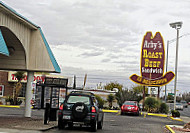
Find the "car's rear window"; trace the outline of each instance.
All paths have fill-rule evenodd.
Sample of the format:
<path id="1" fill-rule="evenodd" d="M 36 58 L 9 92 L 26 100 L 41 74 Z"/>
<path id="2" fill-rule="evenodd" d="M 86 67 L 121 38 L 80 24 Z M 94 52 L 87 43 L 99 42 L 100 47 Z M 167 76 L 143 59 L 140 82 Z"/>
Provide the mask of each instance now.
<path id="1" fill-rule="evenodd" d="M 124 105 L 136 105 L 136 103 L 134 102 L 125 102 Z"/>
<path id="2" fill-rule="evenodd" d="M 78 102 L 82 102 L 88 105 L 89 103 L 90 105 L 90 98 L 86 96 L 69 96 L 69 99 L 68 97 L 67 103 L 73 103 L 73 104 Z"/>

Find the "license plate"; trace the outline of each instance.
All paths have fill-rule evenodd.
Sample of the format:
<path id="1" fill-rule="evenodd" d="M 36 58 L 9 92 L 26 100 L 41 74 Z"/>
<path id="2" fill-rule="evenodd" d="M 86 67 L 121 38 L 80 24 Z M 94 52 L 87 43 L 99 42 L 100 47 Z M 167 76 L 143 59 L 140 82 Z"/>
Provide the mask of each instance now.
<path id="1" fill-rule="evenodd" d="M 128 107 L 128 109 L 131 109 L 131 107 Z"/>
<path id="2" fill-rule="evenodd" d="M 63 119 L 67 119 L 67 120 L 71 119 L 71 117 L 66 115 L 65 116 L 64 114 Z"/>

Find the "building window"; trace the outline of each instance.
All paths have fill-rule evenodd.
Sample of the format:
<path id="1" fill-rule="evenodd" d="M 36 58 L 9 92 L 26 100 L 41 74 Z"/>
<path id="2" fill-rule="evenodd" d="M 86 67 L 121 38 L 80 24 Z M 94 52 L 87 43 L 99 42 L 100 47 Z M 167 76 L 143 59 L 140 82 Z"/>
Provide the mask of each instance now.
<path id="1" fill-rule="evenodd" d="M 25 97 L 26 91 L 26 83 L 22 83 L 22 88 L 19 94 L 19 97 Z"/>

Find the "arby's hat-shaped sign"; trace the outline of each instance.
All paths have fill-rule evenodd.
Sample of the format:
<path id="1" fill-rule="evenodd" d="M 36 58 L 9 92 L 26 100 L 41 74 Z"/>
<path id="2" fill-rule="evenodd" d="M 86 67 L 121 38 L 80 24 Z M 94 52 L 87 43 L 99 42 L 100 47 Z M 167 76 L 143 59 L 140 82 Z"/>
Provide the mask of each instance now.
<path id="1" fill-rule="evenodd" d="M 164 74 L 165 53 L 164 46 L 164 41 L 160 33 L 158 32 L 157 31 L 154 37 L 152 36 L 152 32 L 147 32 L 143 39 L 142 44 L 141 58 L 141 62 L 140 66 L 141 66 L 140 70 L 141 72 L 141 76 L 134 74 L 131 76 L 130 77 L 131 80 L 136 83 L 139 84 L 146 86 L 162 86 L 168 84 L 175 76 L 175 74 L 174 73 L 170 71 Z"/>

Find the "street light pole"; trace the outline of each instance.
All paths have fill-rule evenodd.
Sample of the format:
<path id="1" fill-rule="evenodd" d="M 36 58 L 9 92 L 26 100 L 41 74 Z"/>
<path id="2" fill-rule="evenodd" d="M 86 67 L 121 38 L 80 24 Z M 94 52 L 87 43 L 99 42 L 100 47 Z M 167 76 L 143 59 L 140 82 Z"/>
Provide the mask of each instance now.
<path id="1" fill-rule="evenodd" d="M 168 63 L 168 57 L 169 45 L 169 41 L 167 41 L 167 52 L 166 65 L 166 71 L 167 73 Z M 165 104 L 167 101 L 167 85 L 165 85 Z"/>
<path id="2" fill-rule="evenodd" d="M 179 34 L 179 30 L 182 26 L 182 22 L 177 22 L 175 23 L 171 23 L 170 25 L 171 27 L 176 29 L 177 30 L 177 34 L 176 47 L 176 55 L 175 70 L 175 75 L 174 90 L 174 111 L 176 108 L 175 109 L 176 101 L 176 94 L 177 80 L 177 72 L 178 58 L 178 48 Z"/>
<path id="3" fill-rule="evenodd" d="M 177 80 L 177 72 L 178 58 L 178 46 L 179 34 L 179 30 L 177 27 L 177 35 L 176 48 L 176 56 L 175 69 L 175 76 L 174 89 L 174 109 L 175 111 L 176 99 L 176 94 Z"/>
<path id="4" fill-rule="evenodd" d="M 169 40 L 167 42 L 167 49 L 166 62 L 166 73 L 168 70 L 168 60 L 169 48 L 169 44 L 170 44 L 176 41 L 176 37 L 175 39 Z M 165 85 L 165 104 L 167 101 L 167 85 Z M 190 33 L 185 33 L 187 34 L 184 34 L 178 37 L 178 39 L 182 38 L 182 37 L 190 35 Z M 171 93 L 172 93 L 172 92 L 171 91 Z"/>

